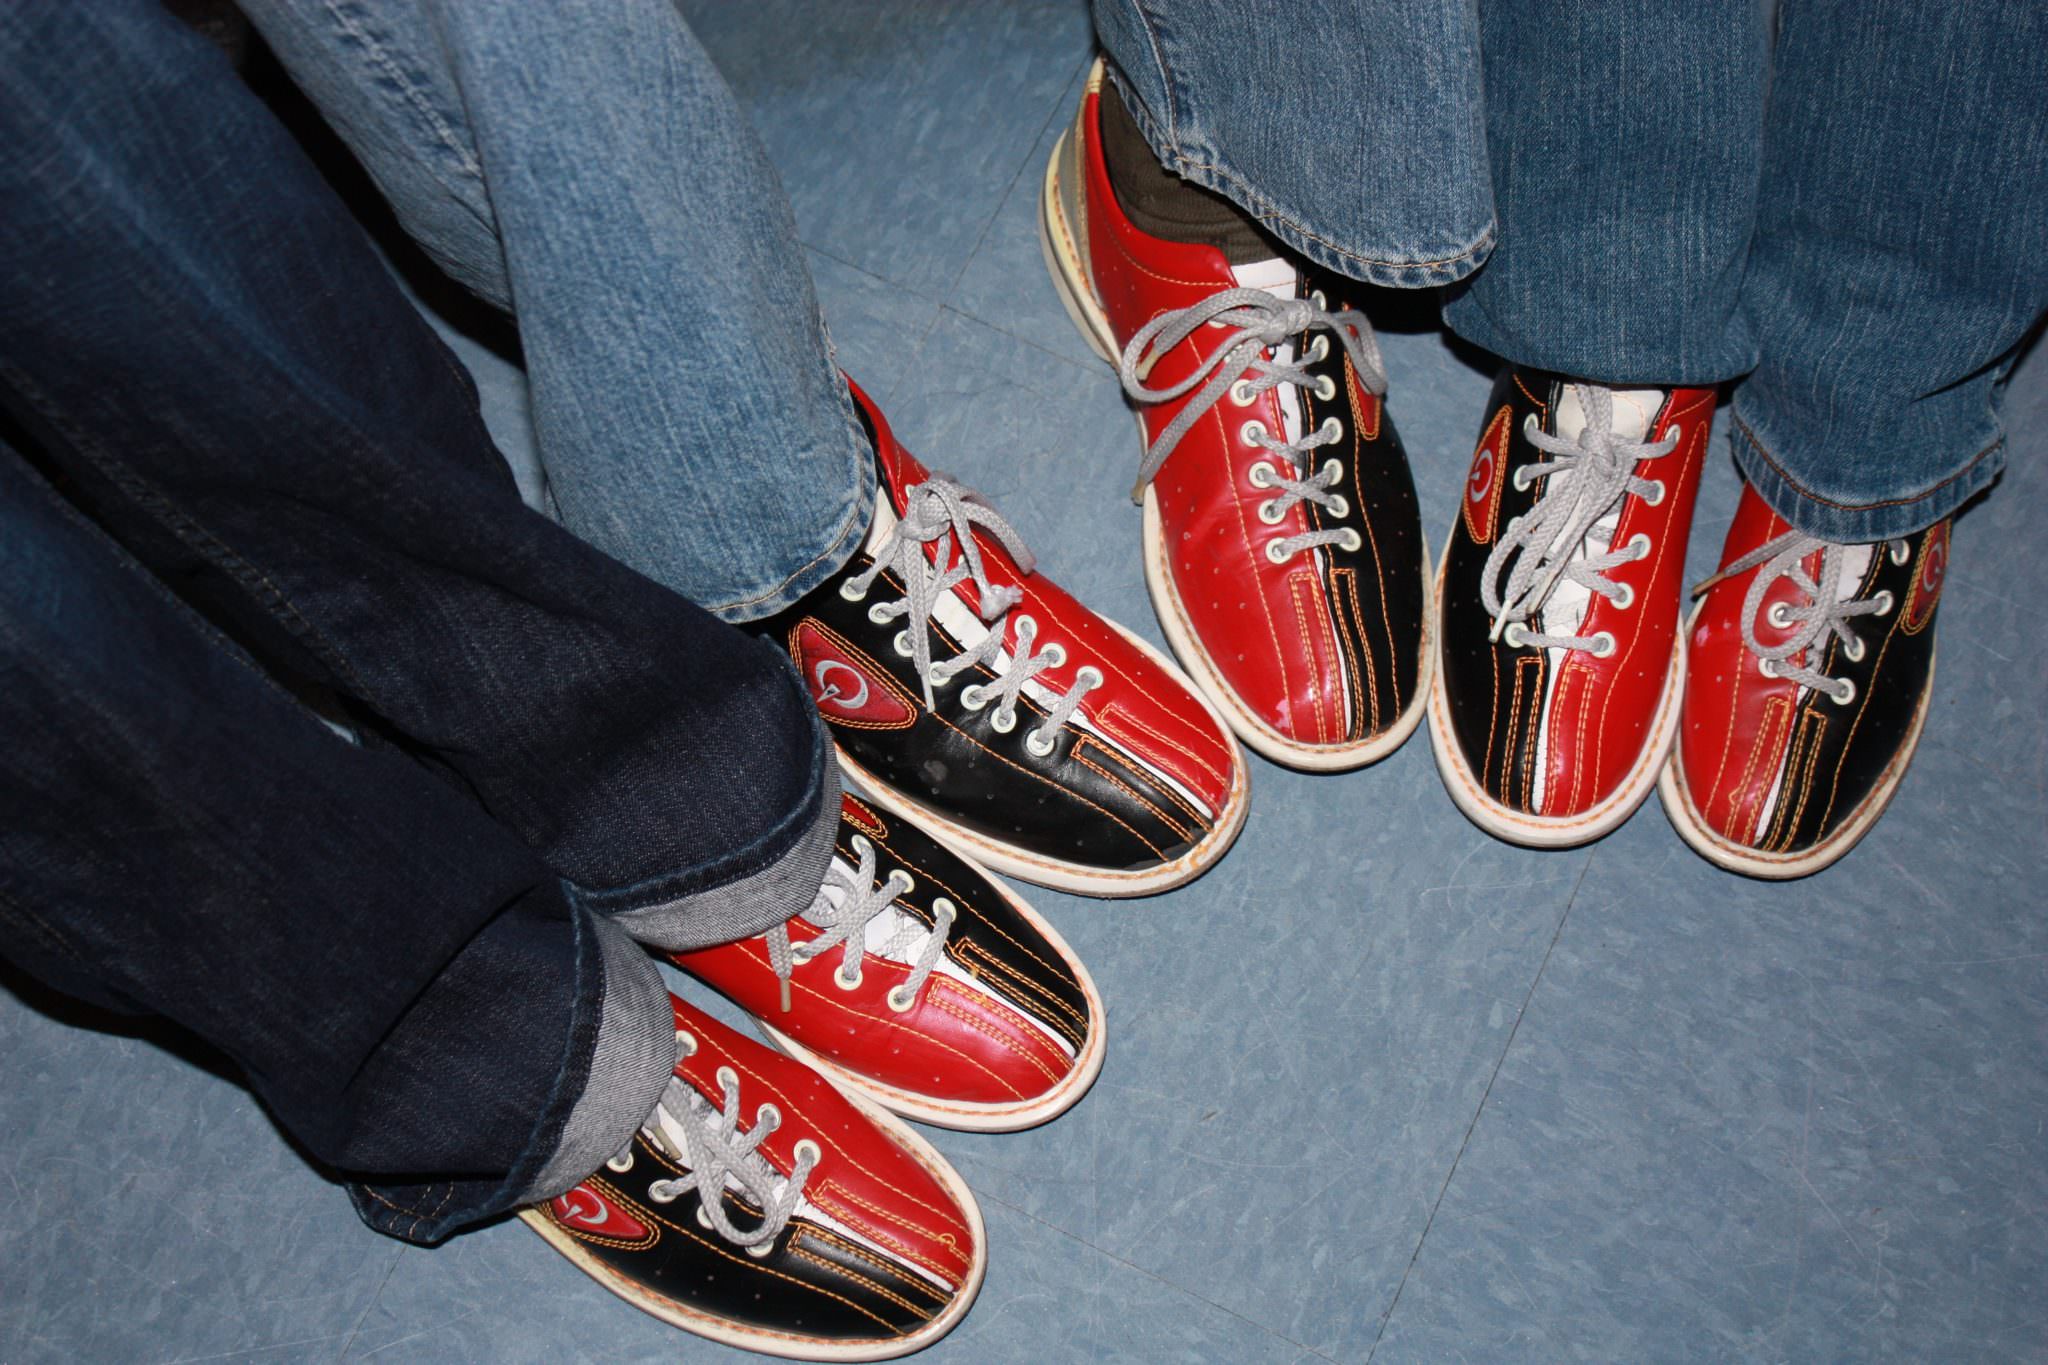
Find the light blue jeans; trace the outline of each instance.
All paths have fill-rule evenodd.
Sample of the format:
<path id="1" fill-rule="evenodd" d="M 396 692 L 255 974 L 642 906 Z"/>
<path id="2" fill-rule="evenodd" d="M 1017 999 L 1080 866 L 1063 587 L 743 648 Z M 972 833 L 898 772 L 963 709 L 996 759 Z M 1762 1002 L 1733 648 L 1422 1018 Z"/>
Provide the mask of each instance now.
<path id="1" fill-rule="evenodd" d="M 608 0 L 595 6 L 540 0 L 245 0 L 242 7 L 386 194 L 404 227 L 448 274 L 515 318 L 529 378 L 535 433 L 554 509 L 567 528 L 639 571 L 735 623 L 773 615 L 832 574 L 855 550 L 873 512 L 874 467 L 831 352 L 786 198 L 755 132 L 670 0 Z"/>
<path id="2" fill-rule="evenodd" d="M 2019 342 L 2048 302 L 2048 115 L 2048 6 L 2019 0 L 1924 0 L 1884 6 L 1849 0 L 1663 0 L 1275 0 L 1094 0 L 1096 28 L 1133 113 L 1165 165 L 1235 200 L 1306 257 L 1363 280 L 1393 286 L 1450 285 L 1444 320 L 1463 338 L 1514 362 L 1613 384 L 1713 384 L 1743 376 L 1732 411 L 1735 456 L 1747 480 L 1796 528 L 1836 541 L 1902 536 L 1946 516 L 1997 476 L 2005 451 L 1995 406 Z"/>

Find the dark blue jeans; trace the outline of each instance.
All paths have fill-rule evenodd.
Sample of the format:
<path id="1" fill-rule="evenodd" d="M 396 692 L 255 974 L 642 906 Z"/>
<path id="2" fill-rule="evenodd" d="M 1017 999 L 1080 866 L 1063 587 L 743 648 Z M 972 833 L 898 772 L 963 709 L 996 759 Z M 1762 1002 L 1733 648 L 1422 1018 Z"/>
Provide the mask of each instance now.
<path id="1" fill-rule="evenodd" d="M 755 933 L 806 906 L 821 880 L 837 815 L 836 773 L 811 705 L 782 656 L 527 511 L 481 423 L 469 379 L 395 288 L 345 207 L 219 55 L 146 0 L 0 9 L 0 689 L 0 952 L 57 986 L 105 1005 L 167 1016 L 231 1055 L 283 1126 L 348 1180 L 371 1225 L 418 1240 L 571 1186 L 624 1143 L 652 1106 L 674 1060 L 672 1023 L 658 976 L 633 939 L 681 947 Z"/>

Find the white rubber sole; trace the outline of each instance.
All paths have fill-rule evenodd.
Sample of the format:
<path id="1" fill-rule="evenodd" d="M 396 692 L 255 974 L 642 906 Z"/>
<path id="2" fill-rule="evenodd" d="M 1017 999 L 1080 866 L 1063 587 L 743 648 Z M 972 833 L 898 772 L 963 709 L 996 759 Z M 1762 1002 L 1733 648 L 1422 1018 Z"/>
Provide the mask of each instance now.
<path id="1" fill-rule="evenodd" d="M 1438 666 L 1429 695 L 1429 716 L 1433 750 L 1440 775 L 1456 806 L 1478 827 L 1504 841 L 1535 848 L 1570 848 L 1597 840 L 1625 823 L 1651 793 L 1673 747 L 1681 707 L 1686 660 L 1686 630 L 1676 630 L 1665 683 L 1644 749 L 1614 792 L 1586 811 L 1569 816 L 1546 817 L 1515 810 L 1491 798 L 1464 758 L 1450 721 L 1448 692 L 1442 667 Z M 1448 541 L 1436 574 L 1439 601 L 1450 547 Z"/>
<path id="2" fill-rule="evenodd" d="M 985 1223 L 972 1192 L 951 1165 L 913 1129 L 856 1093 L 844 1092 L 849 1101 L 933 1174 L 965 1214 L 973 1240 L 974 1256 L 956 1297 L 939 1316 L 912 1332 L 894 1340 L 849 1344 L 829 1339 L 744 1327 L 694 1310 L 654 1294 L 590 1256 L 583 1245 L 534 1208 L 522 1209 L 519 1214 L 546 1242 L 602 1286 L 642 1311 L 672 1325 L 715 1342 L 780 1357 L 820 1362 L 855 1362 L 891 1359 L 919 1351 L 949 1333 L 967 1313 L 982 1286 L 988 1264 Z"/>
<path id="3" fill-rule="evenodd" d="M 950 820 L 945 814 L 886 786 L 841 748 L 838 755 L 842 773 L 861 795 L 894 814 L 913 821 L 956 852 L 989 869 L 1053 889 L 1100 898 L 1120 899 L 1156 894 L 1190 882 L 1225 854 L 1243 828 L 1249 805 L 1249 772 L 1240 750 L 1230 744 L 1230 783 L 1210 834 L 1179 857 L 1152 867 L 1135 870 L 1105 869 L 1049 857 L 994 838 Z M 1184 687 L 1209 716 L 1220 734 L 1229 737 L 1229 726 L 1210 701 L 1174 662 L 1118 623 L 1103 616 L 1103 620 Z"/>
<path id="4" fill-rule="evenodd" d="M 1763 880 L 1790 880 L 1818 873 L 1846 855 L 1876 823 L 1893 798 L 1915 751 L 1931 707 L 1935 662 L 1930 655 L 1929 673 L 1909 733 L 1875 788 L 1840 828 L 1812 848 L 1796 853 L 1770 853 L 1736 843 L 1710 828 L 1689 796 L 1680 750 L 1675 746 L 1659 776 L 1658 791 L 1667 818 L 1682 839 L 1705 859 L 1727 870 Z M 1694 620 L 1705 606 L 1704 601 L 1691 613 Z"/>
<path id="5" fill-rule="evenodd" d="M 1201 691 L 1216 705 L 1232 732 L 1247 746 L 1273 762 L 1305 772 L 1337 772 L 1362 768 L 1391 754 L 1409 739 L 1422 718 L 1433 672 L 1435 607 L 1426 537 L 1423 546 L 1424 583 L 1423 632 L 1417 663 L 1419 675 L 1411 701 L 1388 729 L 1358 742 L 1334 745 L 1307 744 L 1284 734 L 1263 718 L 1229 685 L 1196 635 L 1172 580 L 1153 491 L 1148 485 L 1143 498 L 1143 558 L 1146 583 L 1160 625 L 1176 655 Z M 1056 292 L 1089 347 L 1113 368 L 1119 364 L 1113 330 L 1082 279 L 1083 270 L 1060 204 L 1058 171 L 1068 134 L 1063 133 L 1049 160 L 1042 184 L 1038 225 L 1041 249 Z M 1141 442 L 1147 439 L 1141 416 L 1138 420 Z"/>
<path id="6" fill-rule="evenodd" d="M 1092 1027 L 1070 1073 L 1055 1088 L 1028 1101 L 1008 1103 L 951 1101 L 892 1087 L 830 1061 L 783 1034 L 764 1019 L 755 1020 L 758 1029 L 770 1045 L 827 1076 L 842 1089 L 857 1092 L 901 1116 L 940 1127 L 973 1132 L 1012 1132 L 1034 1127 L 1055 1118 L 1078 1103 L 1099 1076 L 1106 1050 L 1107 1023 L 1105 1007 L 1091 976 L 1069 946 L 1034 908 L 992 876 L 989 881 L 1032 926 L 1074 974 L 1086 1001 Z"/>

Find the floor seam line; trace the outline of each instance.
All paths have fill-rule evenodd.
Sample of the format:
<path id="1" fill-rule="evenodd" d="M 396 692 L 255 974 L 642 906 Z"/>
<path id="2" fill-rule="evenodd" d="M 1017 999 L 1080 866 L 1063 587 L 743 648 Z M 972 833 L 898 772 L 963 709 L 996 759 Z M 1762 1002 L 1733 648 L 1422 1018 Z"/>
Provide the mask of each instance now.
<path id="1" fill-rule="evenodd" d="M 1486 1084 L 1419 1237 L 1415 1248 L 1384 1314 L 1366 1359 L 1368 1365 L 1378 1350 L 1441 1207 L 1511 1049 L 1534 996 L 1596 856 L 1595 852 L 1589 854 L 1563 910 Z"/>
<path id="2" fill-rule="evenodd" d="M 395 1271 L 397 1264 L 411 1248 L 401 1244 L 396 1255 L 392 1259 L 383 1278 L 351 1328 L 336 1359 L 340 1361 L 346 1359 L 369 1313 L 376 1305 Z"/>
<path id="3" fill-rule="evenodd" d="M 977 1198 L 1009 1210 L 1154 1281 L 1191 1298 L 1319 1359 L 1335 1362 L 1335 1357 L 1211 1299 L 1181 1284 L 1114 1253 L 1058 1224 L 1040 1217 L 1014 1204 L 976 1188 L 974 1192 Z"/>

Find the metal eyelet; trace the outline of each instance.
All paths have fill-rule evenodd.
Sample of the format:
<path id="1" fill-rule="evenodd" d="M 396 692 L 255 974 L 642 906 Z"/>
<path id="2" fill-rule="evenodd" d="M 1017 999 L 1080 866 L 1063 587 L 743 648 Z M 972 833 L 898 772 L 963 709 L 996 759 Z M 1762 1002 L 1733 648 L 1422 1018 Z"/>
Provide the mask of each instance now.
<path id="1" fill-rule="evenodd" d="M 1635 591 L 1632 585 L 1624 582 L 1615 584 L 1618 590 L 1616 594 L 1611 600 L 1614 607 L 1619 610 L 1627 610 L 1631 608 L 1635 600 Z"/>
<path id="2" fill-rule="evenodd" d="M 1362 537 L 1355 529 L 1346 527 L 1340 531 L 1339 539 L 1334 544 L 1340 549 L 1348 553 L 1356 553 L 1363 547 Z"/>
<path id="3" fill-rule="evenodd" d="M 1767 622 L 1776 629 L 1789 629 L 1793 624 L 1789 616 L 1789 604 L 1782 601 L 1771 603 L 1765 614 Z"/>
<path id="4" fill-rule="evenodd" d="M 844 974 L 844 967 L 834 972 L 832 978 L 834 985 L 843 991 L 851 991 L 861 986 L 862 978 L 856 964 L 856 970 L 850 977 Z"/>
<path id="5" fill-rule="evenodd" d="M 765 1259 L 776 1251 L 777 1238 L 772 1238 L 760 1243 L 746 1245 L 743 1250 L 751 1257 L 758 1259 Z"/>
<path id="6" fill-rule="evenodd" d="M 1012 709 L 998 708 L 992 715 L 990 719 L 991 726 L 996 732 L 1006 734 L 1014 730 L 1017 722 L 1016 712 Z"/>
<path id="7" fill-rule="evenodd" d="M 1327 500 L 1327 509 L 1330 515 L 1339 518 L 1347 517 L 1350 513 L 1350 506 L 1347 499 L 1340 494 L 1329 494 Z"/>
<path id="8" fill-rule="evenodd" d="M 1024 742 L 1025 748 L 1032 756 L 1043 759 L 1051 756 L 1055 747 L 1055 742 L 1050 736 L 1042 736 L 1038 729 L 1027 733 Z"/>
<path id="9" fill-rule="evenodd" d="M 1624 551 L 1632 555 L 1633 559 L 1640 560 L 1648 558 L 1654 548 L 1651 538 L 1646 532 L 1636 532 L 1624 547 Z"/>
<path id="10" fill-rule="evenodd" d="M 1317 376 L 1314 392 L 1318 399 L 1325 402 L 1331 401 L 1336 395 L 1337 390 L 1334 380 L 1328 375 Z"/>
<path id="11" fill-rule="evenodd" d="M 1328 307 L 1327 300 L 1322 290 L 1316 290 L 1311 293 L 1310 299 L 1314 306 L 1320 310 L 1327 311 Z"/>
<path id="12" fill-rule="evenodd" d="M 1761 657 L 1758 661 L 1758 672 L 1766 678 L 1777 679 L 1781 677 L 1776 660 Z"/>
<path id="13" fill-rule="evenodd" d="M 1604 659 L 1613 655 L 1618 647 L 1618 641 L 1612 633 L 1603 631 L 1596 634 L 1590 651 L 1595 657 Z"/>
<path id="14" fill-rule="evenodd" d="M 700 1226 L 708 1230 L 713 1229 L 713 1225 L 707 1211 L 705 1200 L 709 1198 L 700 1191 L 700 1201 L 696 1210 L 696 1219 Z"/>
<path id="15" fill-rule="evenodd" d="M 1646 505 L 1654 507 L 1661 505 L 1665 498 L 1667 490 L 1666 483 L 1652 479 L 1651 484 L 1652 492 L 1641 496 Z"/>
<path id="16" fill-rule="evenodd" d="M 898 632 L 894 638 L 893 643 L 894 650 L 899 656 L 908 658 L 913 656 L 913 647 L 909 631 L 905 629 Z"/>
<path id="17" fill-rule="evenodd" d="M 1852 636 L 1851 640 L 1844 645 L 1843 654 L 1851 662 L 1859 662 L 1865 657 L 1866 649 L 1861 636 Z"/>
<path id="18" fill-rule="evenodd" d="M 1038 651 L 1040 656 L 1045 658 L 1051 667 L 1063 666 L 1067 660 L 1067 653 L 1063 646 L 1057 643 L 1049 643 Z"/>
<path id="19" fill-rule="evenodd" d="M 1317 363 L 1327 358 L 1329 351 L 1329 336 L 1319 333 L 1312 342 L 1309 350 L 1304 357 L 1303 364 L 1310 364 Z"/>
<path id="20" fill-rule="evenodd" d="M 1343 427 L 1340 421 L 1333 416 L 1325 419 L 1318 429 L 1317 435 L 1324 439 L 1325 444 L 1342 439 L 1343 433 Z"/>
<path id="21" fill-rule="evenodd" d="M 734 1069 L 727 1065 L 721 1065 L 716 1069 L 714 1077 L 721 1087 L 737 1087 L 738 1079 Z"/>
<path id="22" fill-rule="evenodd" d="M 1268 461 L 1261 460 L 1253 463 L 1249 468 L 1247 474 L 1248 482 L 1255 488 L 1269 488 L 1274 486 L 1275 470 Z"/>
<path id="23" fill-rule="evenodd" d="M 1248 381 L 1241 379 L 1232 383 L 1228 391 L 1229 397 L 1233 405 L 1241 408 L 1250 406 L 1256 399 L 1256 395 L 1251 392 Z"/>
<path id="24" fill-rule="evenodd" d="M 629 1148 L 628 1150 L 608 1160 L 605 1164 L 608 1170 L 618 1173 L 625 1173 L 630 1171 L 634 1164 L 634 1154 Z"/>
<path id="25" fill-rule="evenodd" d="M 670 1181 L 660 1180 L 651 1183 L 647 1189 L 648 1196 L 654 1202 L 664 1204 L 671 1203 L 679 1197 L 680 1192 Z"/>
<path id="26" fill-rule="evenodd" d="M 1262 501 L 1257 508 L 1257 515 L 1260 521 L 1269 525 L 1277 524 L 1284 517 L 1285 513 L 1281 508 L 1279 498 Z"/>
<path id="27" fill-rule="evenodd" d="M 1342 482 L 1343 466 L 1339 459 L 1332 457 L 1326 461 L 1320 472 L 1327 486 L 1333 487 Z"/>
<path id="28" fill-rule="evenodd" d="M 878 603 L 869 608 L 867 614 L 869 620 L 873 623 L 879 625 L 887 625 L 893 618 L 888 612 L 885 604 Z"/>
<path id="29" fill-rule="evenodd" d="M 1093 665 L 1083 665 L 1076 673 L 1077 682 L 1086 684 L 1090 688 L 1099 687 L 1103 685 L 1105 681 L 1104 675 L 1100 669 Z"/>
<path id="30" fill-rule="evenodd" d="M 1016 639 L 1028 633 L 1035 641 L 1038 631 L 1037 624 L 1034 618 L 1028 614 L 1019 613 L 1014 619 L 1012 624 Z"/>
<path id="31" fill-rule="evenodd" d="M 1524 437 L 1532 437 L 1539 432 L 1540 426 L 1537 414 L 1533 413 L 1526 414 L 1522 427 Z"/>
<path id="32" fill-rule="evenodd" d="M 915 998 L 904 995 L 902 985 L 891 989 L 886 998 L 886 1003 L 891 1010 L 898 1013 L 905 1013 L 915 1005 Z"/>
<path id="33" fill-rule="evenodd" d="M 1675 423 L 1668 427 L 1664 435 L 1665 440 L 1670 441 L 1675 444 L 1682 438 L 1683 432 L 1681 426 Z"/>
<path id="34" fill-rule="evenodd" d="M 1525 491 L 1530 481 L 1531 477 L 1527 466 L 1518 466 L 1512 473 L 1510 481 L 1513 488 L 1518 492 Z"/>
<path id="35" fill-rule="evenodd" d="M 1265 555 L 1270 562 L 1276 565 L 1283 564 L 1291 557 L 1291 553 L 1281 550 L 1281 538 L 1266 542 Z"/>
<path id="36" fill-rule="evenodd" d="M 852 602 L 858 602 L 866 599 L 868 586 L 863 586 L 856 591 L 854 587 L 856 578 L 847 578 L 840 583 L 839 592 L 843 599 Z"/>
<path id="37" fill-rule="evenodd" d="M 977 684 L 970 684 L 961 691 L 960 699 L 964 708 L 969 711 L 979 711 L 987 702 L 987 690 Z"/>
<path id="38" fill-rule="evenodd" d="M 807 1150 L 810 1154 L 813 1165 L 822 1160 L 823 1153 L 818 1144 L 811 1139 L 805 1138 L 797 1141 L 794 1146 L 793 1155 L 797 1162 L 801 1163 Z"/>
<path id="39" fill-rule="evenodd" d="M 1263 440 L 1267 439 L 1269 434 L 1263 422 L 1253 419 L 1242 424 L 1239 434 L 1240 441 L 1247 445 L 1257 446 Z"/>
<path id="40" fill-rule="evenodd" d="M 1502 638 L 1504 643 L 1511 648 L 1524 648 L 1527 643 L 1527 632 L 1519 622 L 1511 622 L 1505 627 Z"/>
<path id="41" fill-rule="evenodd" d="M 1839 694 L 1832 690 L 1828 694 L 1831 702 L 1838 706 L 1846 706 L 1854 702 L 1857 696 L 1857 689 L 1853 679 L 1841 678 L 1835 678 L 1830 681 L 1842 684 L 1844 691 Z"/>
<path id="42" fill-rule="evenodd" d="M 686 1057 L 694 1055 L 698 1050 L 698 1043 L 694 1035 L 686 1030 L 677 1029 L 675 1033 L 680 1056 Z"/>
<path id="43" fill-rule="evenodd" d="M 1887 615 L 1893 608 L 1895 604 L 1895 599 L 1890 589 L 1881 590 L 1874 602 L 1877 615 Z"/>
<path id="44" fill-rule="evenodd" d="M 1912 558 L 1912 548 L 1910 542 L 1905 540 L 1892 541 L 1889 547 L 1888 552 L 1893 564 L 1903 566 Z"/>

